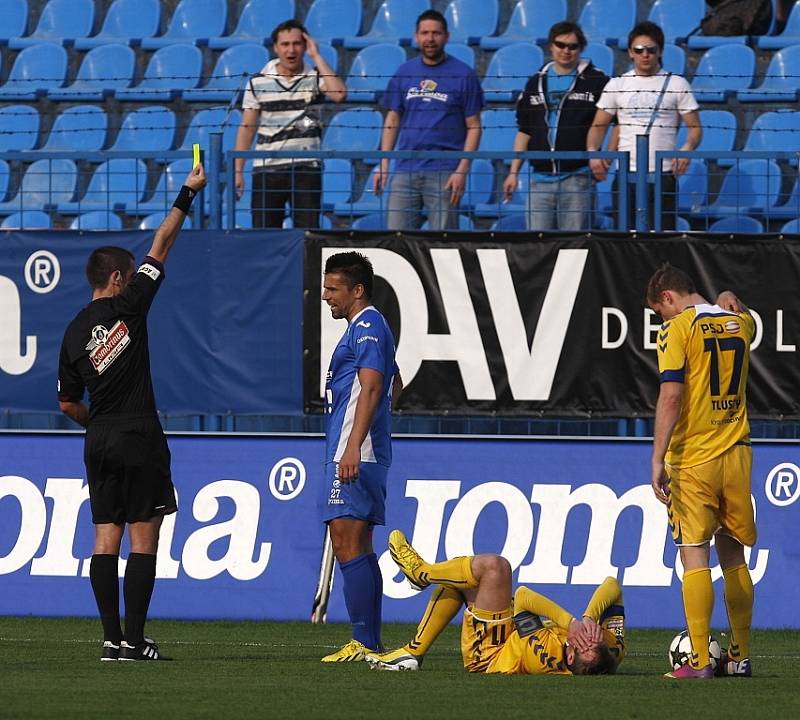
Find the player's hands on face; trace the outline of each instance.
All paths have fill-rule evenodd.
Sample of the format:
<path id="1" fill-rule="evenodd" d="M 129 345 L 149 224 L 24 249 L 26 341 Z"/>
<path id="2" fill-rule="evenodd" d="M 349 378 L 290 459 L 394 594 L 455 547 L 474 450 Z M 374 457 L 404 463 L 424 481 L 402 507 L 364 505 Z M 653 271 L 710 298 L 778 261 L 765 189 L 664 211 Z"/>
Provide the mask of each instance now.
<path id="1" fill-rule="evenodd" d="M 458 206 L 464 193 L 465 183 L 465 174 L 460 172 L 454 172 L 449 177 L 444 187 L 446 190 L 450 189 L 450 202 L 451 206 Z"/>
<path id="2" fill-rule="evenodd" d="M 668 500 L 670 492 L 669 487 L 670 479 L 667 474 L 663 463 L 655 463 L 652 469 L 651 484 L 656 497 L 662 504 L 668 504 Z"/>
<path id="3" fill-rule="evenodd" d="M 199 192 L 207 183 L 206 175 L 202 164 L 199 164 L 193 168 L 187 176 L 184 184 L 190 188 L 195 192 Z"/>
<path id="4" fill-rule="evenodd" d="M 589 638 L 592 645 L 598 645 L 604 641 L 603 630 L 602 626 L 597 623 L 594 619 L 588 616 L 584 616 L 581 621 L 588 633 Z"/>
<path id="5" fill-rule="evenodd" d="M 592 638 L 592 634 L 588 627 L 580 620 L 574 619 L 570 623 L 567 635 L 567 642 L 579 652 L 584 652 L 589 650 L 597 644 Z"/>
<path id="6" fill-rule="evenodd" d="M 358 480 L 360 461 L 360 448 L 353 449 L 346 447 L 339 461 L 337 470 L 339 481 L 346 484 Z"/>
<path id="7" fill-rule="evenodd" d="M 601 181 L 606 179 L 611 162 L 609 159 L 591 159 L 589 162 L 589 166 L 596 180 Z"/>

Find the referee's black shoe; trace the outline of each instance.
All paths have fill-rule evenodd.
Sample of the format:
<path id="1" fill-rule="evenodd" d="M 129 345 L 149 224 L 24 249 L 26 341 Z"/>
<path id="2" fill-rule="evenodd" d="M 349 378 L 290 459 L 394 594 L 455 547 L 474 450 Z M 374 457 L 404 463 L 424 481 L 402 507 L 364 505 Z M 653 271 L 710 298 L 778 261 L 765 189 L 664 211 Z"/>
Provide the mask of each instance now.
<path id="1" fill-rule="evenodd" d="M 100 660 L 104 662 L 111 661 L 117 661 L 119 658 L 120 645 L 107 640 L 103 644 Z"/>
<path id="2" fill-rule="evenodd" d="M 160 652 L 156 643 L 147 637 L 143 642 L 137 645 L 131 645 L 123 640 L 120 645 L 119 656 L 119 661 L 171 661 L 173 658 L 165 656 Z"/>

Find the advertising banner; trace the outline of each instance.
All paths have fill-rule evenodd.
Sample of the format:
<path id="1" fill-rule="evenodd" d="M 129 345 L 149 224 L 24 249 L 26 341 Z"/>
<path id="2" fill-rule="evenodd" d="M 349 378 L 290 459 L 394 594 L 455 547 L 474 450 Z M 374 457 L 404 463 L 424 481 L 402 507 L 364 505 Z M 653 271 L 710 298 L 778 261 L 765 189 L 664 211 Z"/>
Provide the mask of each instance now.
<path id="1" fill-rule="evenodd" d="M 722 290 L 733 289 L 752 310 L 757 324 L 748 390 L 751 417 L 800 417 L 800 364 L 797 357 L 800 329 L 796 290 L 800 283 L 800 240 L 734 236 L 719 237 L 582 235 L 577 237 L 447 233 L 447 237 L 407 233 L 354 238 L 340 234 L 322 233 L 306 236 L 305 395 L 307 411 L 321 410 L 327 362 L 344 328 L 319 298 L 323 266 L 330 254 L 353 248 L 371 258 L 376 274 L 374 303 L 387 317 L 397 340 L 397 360 L 405 386 L 401 408 L 408 413 L 592 416 L 652 415 L 658 391 L 656 336 L 661 321 L 643 302 L 649 277 L 665 260 L 689 272 L 701 292 L 711 303 Z"/>
<path id="2" fill-rule="evenodd" d="M 386 542 L 389 529 L 401 527 L 424 557 L 437 560 L 481 552 L 500 552 L 512 563 L 514 583 L 537 588 L 577 614 L 582 610 L 595 585 L 611 574 L 622 582 L 630 625 L 680 628 L 684 625 L 680 587 L 681 567 L 669 534 L 665 508 L 657 502 L 649 485 L 649 442 L 629 440 L 430 438 L 400 437 L 394 440 L 394 463 L 390 471 L 386 527 L 375 528 L 374 543 L 384 578 L 384 620 L 416 622 L 429 596 L 412 590 L 389 558 Z M 323 440 L 314 436 L 176 435 L 169 438 L 180 511 L 163 522 L 152 617 L 309 620 L 319 570 L 324 533 L 320 515 Z M 96 611 L 88 576 L 93 536 L 79 433 L 4 433 L 0 435 L 0 615 L 94 615 Z M 800 628 L 796 607 L 800 580 L 800 444 L 763 441 L 754 447 L 753 495 L 759 531 L 758 543 L 746 553 L 756 592 L 755 626 Z M 347 621 L 337 570 L 327 620 Z M 717 594 L 713 627 L 726 627 L 720 568 L 711 569 Z"/>

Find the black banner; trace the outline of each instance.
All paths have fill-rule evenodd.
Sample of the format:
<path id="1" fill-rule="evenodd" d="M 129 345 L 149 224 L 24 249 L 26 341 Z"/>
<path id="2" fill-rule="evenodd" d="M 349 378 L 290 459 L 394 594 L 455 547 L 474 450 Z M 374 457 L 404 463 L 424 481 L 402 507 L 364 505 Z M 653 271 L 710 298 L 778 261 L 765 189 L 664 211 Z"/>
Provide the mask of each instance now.
<path id="1" fill-rule="evenodd" d="M 661 320 L 645 306 L 644 295 L 649 276 L 664 260 L 688 271 L 710 303 L 724 289 L 733 289 L 753 311 L 757 324 L 748 389 L 751 416 L 765 418 L 800 418 L 800 371 L 796 351 L 800 341 L 800 309 L 796 300 L 800 279 L 800 240 L 763 236 L 735 237 L 660 235 L 628 237 L 605 233 L 588 236 L 489 234 L 482 236 L 450 233 L 358 234 L 330 232 L 307 234 L 305 253 L 305 402 L 307 411 L 320 411 L 328 358 L 345 327 L 343 321 L 334 321 L 320 299 L 322 271 L 326 257 L 344 249 L 358 249 L 372 260 L 376 274 L 374 304 L 385 314 L 396 336 L 398 364 L 405 384 L 401 407 L 408 413 L 591 416 L 653 415 L 658 388 L 655 336 Z"/>

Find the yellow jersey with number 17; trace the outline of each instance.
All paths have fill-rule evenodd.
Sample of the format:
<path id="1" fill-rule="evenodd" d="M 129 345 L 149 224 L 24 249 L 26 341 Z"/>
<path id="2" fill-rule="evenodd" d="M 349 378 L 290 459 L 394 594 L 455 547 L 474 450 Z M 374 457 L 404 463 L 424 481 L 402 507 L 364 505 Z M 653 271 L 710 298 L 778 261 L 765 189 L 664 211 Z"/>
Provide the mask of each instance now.
<path id="1" fill-rule="evenodd" d="M 680 416 L 674 428 L 665 460 L 668 466 L 679 468 L 696 466 L 714 459 L 736 443 L 749 440 L 749 426 L 746 403 L 746 386 L 749 367 L 750 344 L 754 336 L 755 322 L 750 314 L 729 312 L 716 305 L 703 304 L 689 307 L 661 326 L 657 340 L 658 363 L 661 382 L 681 382 L 684 386 Z"/>

